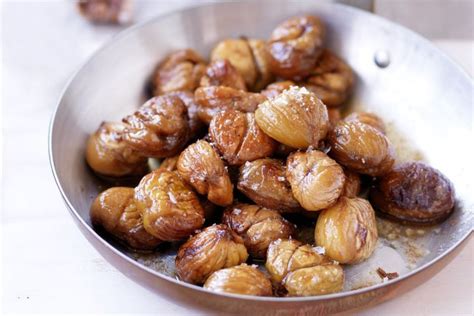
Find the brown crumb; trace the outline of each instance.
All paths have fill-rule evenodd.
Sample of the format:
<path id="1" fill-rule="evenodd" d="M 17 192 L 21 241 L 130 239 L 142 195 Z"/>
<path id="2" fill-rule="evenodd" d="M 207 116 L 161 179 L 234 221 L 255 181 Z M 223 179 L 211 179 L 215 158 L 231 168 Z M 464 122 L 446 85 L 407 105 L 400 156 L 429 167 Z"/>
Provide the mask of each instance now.
<path id="1" fill-rule="evenodd" d="M 389 280 L 395 279 L 395 278 L 399 277 L 399 274 L 396 272 L 389 273 L 384 271 L 383 269 L 379 267 L 376 271 L 378 275 L 379 275 L 381 279 L 387 278 Z"/>

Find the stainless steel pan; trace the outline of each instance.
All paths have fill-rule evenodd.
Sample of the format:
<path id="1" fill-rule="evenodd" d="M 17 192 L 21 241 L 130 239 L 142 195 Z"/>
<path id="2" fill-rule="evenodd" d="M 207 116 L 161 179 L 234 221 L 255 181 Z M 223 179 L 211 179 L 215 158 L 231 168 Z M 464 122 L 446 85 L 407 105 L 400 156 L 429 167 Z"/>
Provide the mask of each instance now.
<path id="1" fill-rule="evenodd" d="M 472 79 L 427 40 L 402 27 L 363 11 L 337 4 L 319 4 L 315 1 L 256 1 L 220 3 L 187 9 L 161 16 L 126 30 L 101 49 L 76 73 L 63 92 L 52 120 L 50 134 L 50 160 L 55 179 L 70 212 L 85 236 L 107 260 L 132 279 L 160 294 L 183 303 L 209 306 L 217 310 L 245 313 L 322 313 L 339 311 L 380 301 L 415 286 L 436 273 L 456 254 L 472 231 L 474 198 L 472 185 L 473 167 L 472 143 L 473 89 Z M 457 208 L 453 216 L 439 228 L 420 239 L 429 253 L 402 272 L 399 278 L 385 283 L 325 296 L 294 298 L 271 298 L 216 294 L 195 286 L 177 281 L 172 274 L 173 251 L 169 250 L 154 256 L 138 258 L 92 230 L 88 214 L 91 202 L 101 189 L 100 182 L 87 168 L 84 158 L 84 148 L 87 136 L 104 120 L 118 120 L 141 104 L 145 96 L 144 88 L 146 80 L 158 61 L 171 51 L 180 48 L 193 47 L 205 55 L 218 40 L 242 35 L 259 38 L 267 38 L 273 27 L 286 18 L 302 13 L 319 15 L 328 27 L 328 45 L 346 60 L 357 74 L 357 86 L 352 102 L 352 108 L 362 108 L 376 112 L 388 122 L 392 139 L 397 145 L 401 156 L 423 158 L 447 175 L 454 183 L 458 199 Z M 349 278 L 357 280 L 358 274 L 353 269 L 348 271 Z"/>

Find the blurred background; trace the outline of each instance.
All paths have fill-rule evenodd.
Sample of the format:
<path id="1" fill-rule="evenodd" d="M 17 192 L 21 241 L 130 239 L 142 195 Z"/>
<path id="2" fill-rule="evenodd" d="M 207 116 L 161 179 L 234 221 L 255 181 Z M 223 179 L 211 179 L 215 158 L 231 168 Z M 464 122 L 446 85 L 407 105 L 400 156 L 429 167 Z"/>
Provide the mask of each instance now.
<path id="1" fill-rule="evenodd" d="M 47 154 L 48 123 L 62 89 L 75 70 L 102 45 L 129 25 L 181 7 L 216 1 L 206 0 L 140 0 L 133 1 L 133 10 L 119 16 L 121 20 L 131 19 L 129 24 L 95 24 L 79 14 L 75 1 L 23 1 L 3 0 L 0 7 L 1 29 L 1 128 L 2 134 L 1 185 L 2 287 L 2 305 L 5 312 L 21 313 L 88 312 L 103 313 L 160 312 L 164 315 L 172 313 L 189 313 L 186 309 L 148 292 L 123 276 L 105 261 L 86 241 L 80 234 L 64 206 L 51 174 Z M 403 25 L 425 36 L 449 55 L 472 76 L 473 72 L 474 28 L 474 0 L 346 0 L 341 2 L 367 10 Z M 438 276 L 412 293 L 430 290 L 430 304 L 421 305 L 423 294 L 403 296 L 366 312 L 374 315 L 382 312 L 439 314 L 472 313 L 472 246 L 460 256 Z M 466 270 L 471 273 L 469 278 L 465 277 Z"/>

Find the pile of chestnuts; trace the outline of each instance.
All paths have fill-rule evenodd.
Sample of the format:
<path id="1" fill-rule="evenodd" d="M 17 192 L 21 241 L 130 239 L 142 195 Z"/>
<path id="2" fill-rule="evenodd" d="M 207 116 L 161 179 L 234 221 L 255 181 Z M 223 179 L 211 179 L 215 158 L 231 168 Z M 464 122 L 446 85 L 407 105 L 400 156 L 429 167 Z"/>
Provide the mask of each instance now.
<path id="1" fill-rule="evenodd" d="M 396 163 L 395 151 L 386 135 L 385 123 L 375 114 L 358 112 L 342 118 L 340 110 L 350 97 L 355 78 L 351 67 L 324 46 L 325 28 L 319 18 L 312 16 L 298 16 L 285 21 L 274 30 L 268 40 L 242 38 L 222 40 L 212 50 L 210 63 L 191 48 L 170 53 L 155 69 L 152 81 L 154 96 L 120 122 L 104 122 L 88 140 L 86 158 L 91 170 L 106 179 L 142 178 L 136 187 L 113 187 L 99 194 L 91 206 L 91 221 L 135 251 L 160 251 L 160 244 L 170 242 L 179 245 L 176 260 L 176 275 L 182 281 L 202 286 L 212 291 L 265 296 L 313 296 L 342 291 L 344 283 L 344 266 L 362 262 L 371 256 L 378 242 L 376 215 L 411 225 L 430 225 L 440 223 L 454 211 L 454 189 L 449 180 L 438 171 L 421 162 Z M 302 224 L 293 219 L 301 217 L 314 226 L 314 245 L 297 240 Z M 161 160 L 159 167 L 149 171 L 148 158 Z M 368 201 L 360 195 L 362 186 L 369 187 Z"/>

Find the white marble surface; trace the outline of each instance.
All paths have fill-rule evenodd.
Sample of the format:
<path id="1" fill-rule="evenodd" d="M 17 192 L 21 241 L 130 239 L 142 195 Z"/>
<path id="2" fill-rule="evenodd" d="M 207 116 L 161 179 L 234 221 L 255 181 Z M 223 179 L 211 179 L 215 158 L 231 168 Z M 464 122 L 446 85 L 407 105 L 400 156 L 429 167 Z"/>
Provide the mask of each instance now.
<path id="1" fill-rule="evenodd" d="M 57 99 L 67 79 L 91 53 L 116 33 L 120 28 L 92 26 L 78 17 L 70 1 L 4 1 L 2 13 L 2 97 L 3 170 L 1 185 L 2 300 L 0 306 L 5 313 L 127 313 L 138 313 L 170 315 L 209 314 L 213 311 L 191 310 L 177 302 L 172 302 L 146 290 L 124 276 L 107 263 L 81 235 L 64 206 L 50 171 L 47 152 L 47 136 L 49 120 Z M 393 300 L 371 308 L 357 311 L 361 315 L 390 315 L 473 314 L 473 243 L 472 238 L 466 248 L 450 265 L 428 282 Z M 450 41 L 435 42 L 473 74 L 473 42 Z M 172 8 L 167 1 L 143 2 L 138 7 L 138 18 L 142 19 Z M 173 6 L 183 6 L 189 1 L 176 1 Z"/>

